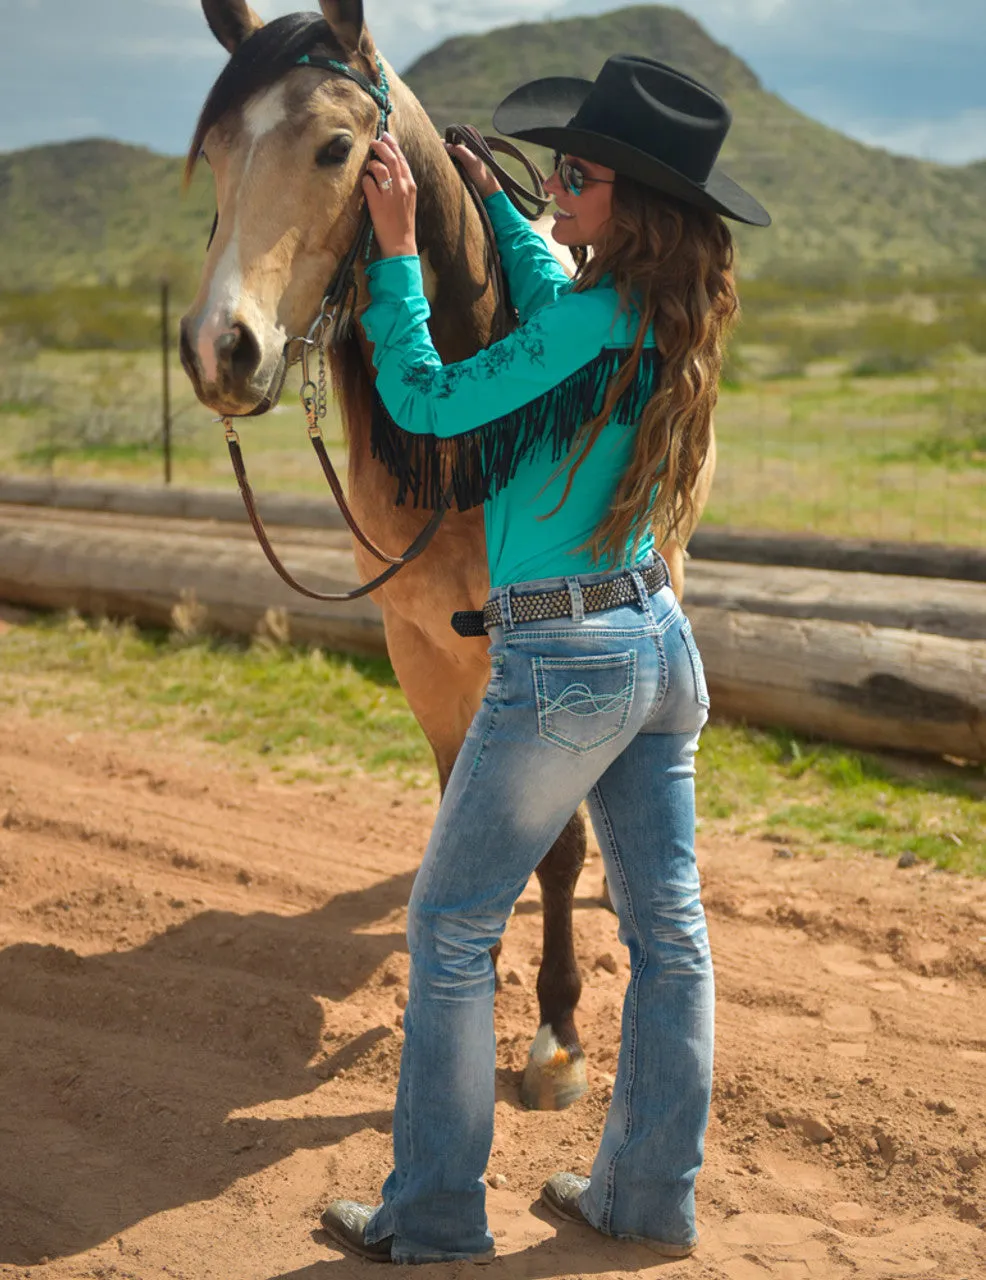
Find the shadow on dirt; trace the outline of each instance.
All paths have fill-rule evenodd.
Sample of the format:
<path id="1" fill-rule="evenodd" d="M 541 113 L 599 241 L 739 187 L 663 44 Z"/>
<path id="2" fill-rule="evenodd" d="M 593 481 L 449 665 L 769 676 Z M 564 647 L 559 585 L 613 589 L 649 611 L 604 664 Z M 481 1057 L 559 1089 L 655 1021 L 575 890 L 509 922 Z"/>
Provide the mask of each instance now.
<path id="1" fill-rule="evenodd" d="M 576 1259 L 579 1277 L 616 1272 L 629 1275 L 667 1265 L 680 1265 L 681 1259 L 663 1258 L 645 1246 L 602 1236 L 587 1227 L 557 1222 L 544 1213 L 540 1205 L 536 1203 L 530 1208 L 534 1216 L 550 1223 L 553 1233 L 550 1237 L 519 1251 L 500 1257 L 496 1265 L 496 1274 L 516 1280 L 555 1280 L 575 1274 L 570 1269 Z M 275 1274 L 269 1280 L 345 1280 L 366 1274 L 366 1262 L 355 1256 L 338 1256 L 338 1249 L 324 1232 L 316 1231 L 311 1236 L 319 1245 L 335 1252 L 332 1257 L 289 1272 Z M 414 1267 L 414 1274 L 422 1280 L 451 1274 L 449 1264 L 426 1264 Z"/>
<path id="2" fill-rule="evenodd" d="M 392 996 L 382 993 L 380 1025 L 352 1029 L 340 1018 L 334 1035 L 323 1036 L 323 1026 L 332 1026 L 331 1007 L 365 985 L 390 956 L 406 950 L 402 928 L 387 919 L 408 901 L 413 871 L 357 891 L 340 894 L 316 911 L 292 916 L 205 911 L 130 951 L 82 957 L 61 947 L 19 943 L 0 951 L 0 1137 L 0 1263 L 25 1265 L 83 1251 L 161 1210 L 214 1197 L 236 1181 L 265 1168 L 302 1148 L 329 1147 L 366 1127 L 389 1133 L 390 1110 L 334 1115 L 331 1083 L 316 1103 L 307 1098 L 338 1070 L 381 1056 L 394 1075 L 399 1047 Z M 294 1114 L 281 1120 L 235 1115 L 276 1099 Z"/>

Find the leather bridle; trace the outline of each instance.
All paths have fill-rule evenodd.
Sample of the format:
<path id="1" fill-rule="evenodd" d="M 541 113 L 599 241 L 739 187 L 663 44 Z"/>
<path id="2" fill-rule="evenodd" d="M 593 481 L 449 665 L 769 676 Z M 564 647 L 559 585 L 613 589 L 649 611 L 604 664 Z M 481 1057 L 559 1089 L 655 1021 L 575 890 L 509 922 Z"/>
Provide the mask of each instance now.
<path id="1" fill-rule="evenodd" d="M 261 403 L 243 417 L 258 416 L 268 411 L 281 395 L 288 367 L 288 349 L 295 342 L 301 343 L 302 383 L 301 400 L 308 424 L 308 434 L 322 470 L 347 526 L 361 546 L 387 567 L 371 581 L 344 593 L 323 593 L 304 586 L 292 576 L 274 550 L 259 513 L 231 414 L 221 418 L 233 468 L 250 523 L 267 560 L 284 582 L 294 590 L 316 601 L 335 602 L 354 600 L 375 591 L 424 551 L 436 534 L 453 499 L 449 489 L 427 524 L 399 557 L 387 554 L 363 533 L 353 515 L 325 446 L 319 419 L 326 411 L 325 374 L 325 349 L 347 338 L 352 332 L 358 295 L 356 265 L 368 259 L 373 239 L 372 220 L 364 198 L 356 236 L 328 284 L 317 315 L 305 336 L 286 339 L 279 368 Z M 516 207 L 531 221 L 540 216 L 552 199 L 544 191 L 544 175 L 519 149 L 499 138 L 484 138 L 471 125 L 452 125 L 445 134 L 449 142 L 462 143 L 482 157 Z M 516 323 L 495 241 L 493 228 L 479 192 L 462 167 L 457 166 L 480 216 L 484 231 L 488 270 L 495 294 L 494 339 L 502 338 Z M 367 93 L 379 107 L 377 139 L 384 133 L 393 108 L 387 76 L 380 58 L 375 59 L 380 79 L 377 85 L 356 69 L 333 59 L 307 54 L 298 59 L 296 65 L 320 68 L 345 76 Z M 493 159 L 493 149 L 509 155 L 526 169 L 534 189 L 525 188 Z M 310 377 L 309 358 L 312 349 L 319 354 L 319 385 Z M 209 239 L 210 246 L 218 224 L 218 212 Z"/>

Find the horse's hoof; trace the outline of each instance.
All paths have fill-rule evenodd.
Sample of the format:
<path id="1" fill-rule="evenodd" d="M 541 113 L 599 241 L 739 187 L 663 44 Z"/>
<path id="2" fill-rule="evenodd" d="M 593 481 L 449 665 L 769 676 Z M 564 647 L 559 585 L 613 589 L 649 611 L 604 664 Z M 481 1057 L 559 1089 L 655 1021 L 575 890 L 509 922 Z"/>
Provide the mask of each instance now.
<path id="1" fill-rule="evenodd" d="M 527 1108 L 537 1110 L 563 1110 L 573 1103 L 587 1091 L 585 1058 L 581 1048 L 563 1048 L 548 1025 L 539 1030 L 532 1045 L 520 1092 L 522 1102 Z"/>

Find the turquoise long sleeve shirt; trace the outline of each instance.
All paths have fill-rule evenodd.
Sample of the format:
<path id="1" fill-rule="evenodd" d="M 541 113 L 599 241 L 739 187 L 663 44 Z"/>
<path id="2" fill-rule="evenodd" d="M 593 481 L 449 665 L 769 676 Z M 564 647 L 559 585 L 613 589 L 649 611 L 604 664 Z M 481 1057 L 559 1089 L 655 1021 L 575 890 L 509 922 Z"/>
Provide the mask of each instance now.
<path id="1" fill-rule="evenodd" d="M 376 390 L 391 421 L 374 433 L 374 451 L 401 481 L 401 495 L 433 506 L 441 492 L 440 462 L 451 462 L 459 507 L 483 501 L 491 586 L 595 572 L 615 566 L 597 563 L 582 545 L 589 540 L 612 503 L 621 476 L 631 460 L 639 417 L 652 389 L 658 358 L 649 334 L 637 380 L 621 400 L 574 479 L 566 503 L 550 517 L 565 490 L 566 470 L 556 475 L 579 427 L 600 411 L 606 386 L 636 338 L 637 318 L 622 311 L 616 289 L 604 286 L 573 293 L 570 279 L 539 236 L 500 192 L 486 201 L 520 326 L 510 335 L 465 361 L 443 366 L 426 325 L 430 315 L 418 257 L 386 257 L 367 267 L 372 302 L 361 317 L 377 372 Z M 635 549 L 628 544 L 620 568 L 646 558 L 654 548 L 649 531 Z"/>

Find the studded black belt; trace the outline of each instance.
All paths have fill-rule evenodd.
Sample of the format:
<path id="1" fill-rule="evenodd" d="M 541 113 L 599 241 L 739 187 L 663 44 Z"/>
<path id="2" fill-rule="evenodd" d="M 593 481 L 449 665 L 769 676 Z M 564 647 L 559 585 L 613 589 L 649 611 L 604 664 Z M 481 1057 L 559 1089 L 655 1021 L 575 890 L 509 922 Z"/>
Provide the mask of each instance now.
<path id="1" fill-rule="evenodd" d="M 571 595 L 565 587 L 548 591 L 511 594 L 510 609 L 512 622 L 517 624 L 572 616 Z M 585 613 L 593 613 L 639 602 L 637 587 L 631 572 L 625 572 L 604 582 L 583 586 L 581 591 Z M 503 622 L 500 598 L 496 597 L 486 603 L 482 610 L 458 611 L 452 615 L 451 626 L 462 637 L 478 637 Z M 646 567 L 640 572 L 647 594 L 654 594 L 669 583 L 667 567 L 661 558 L 655 564 Z"/>

